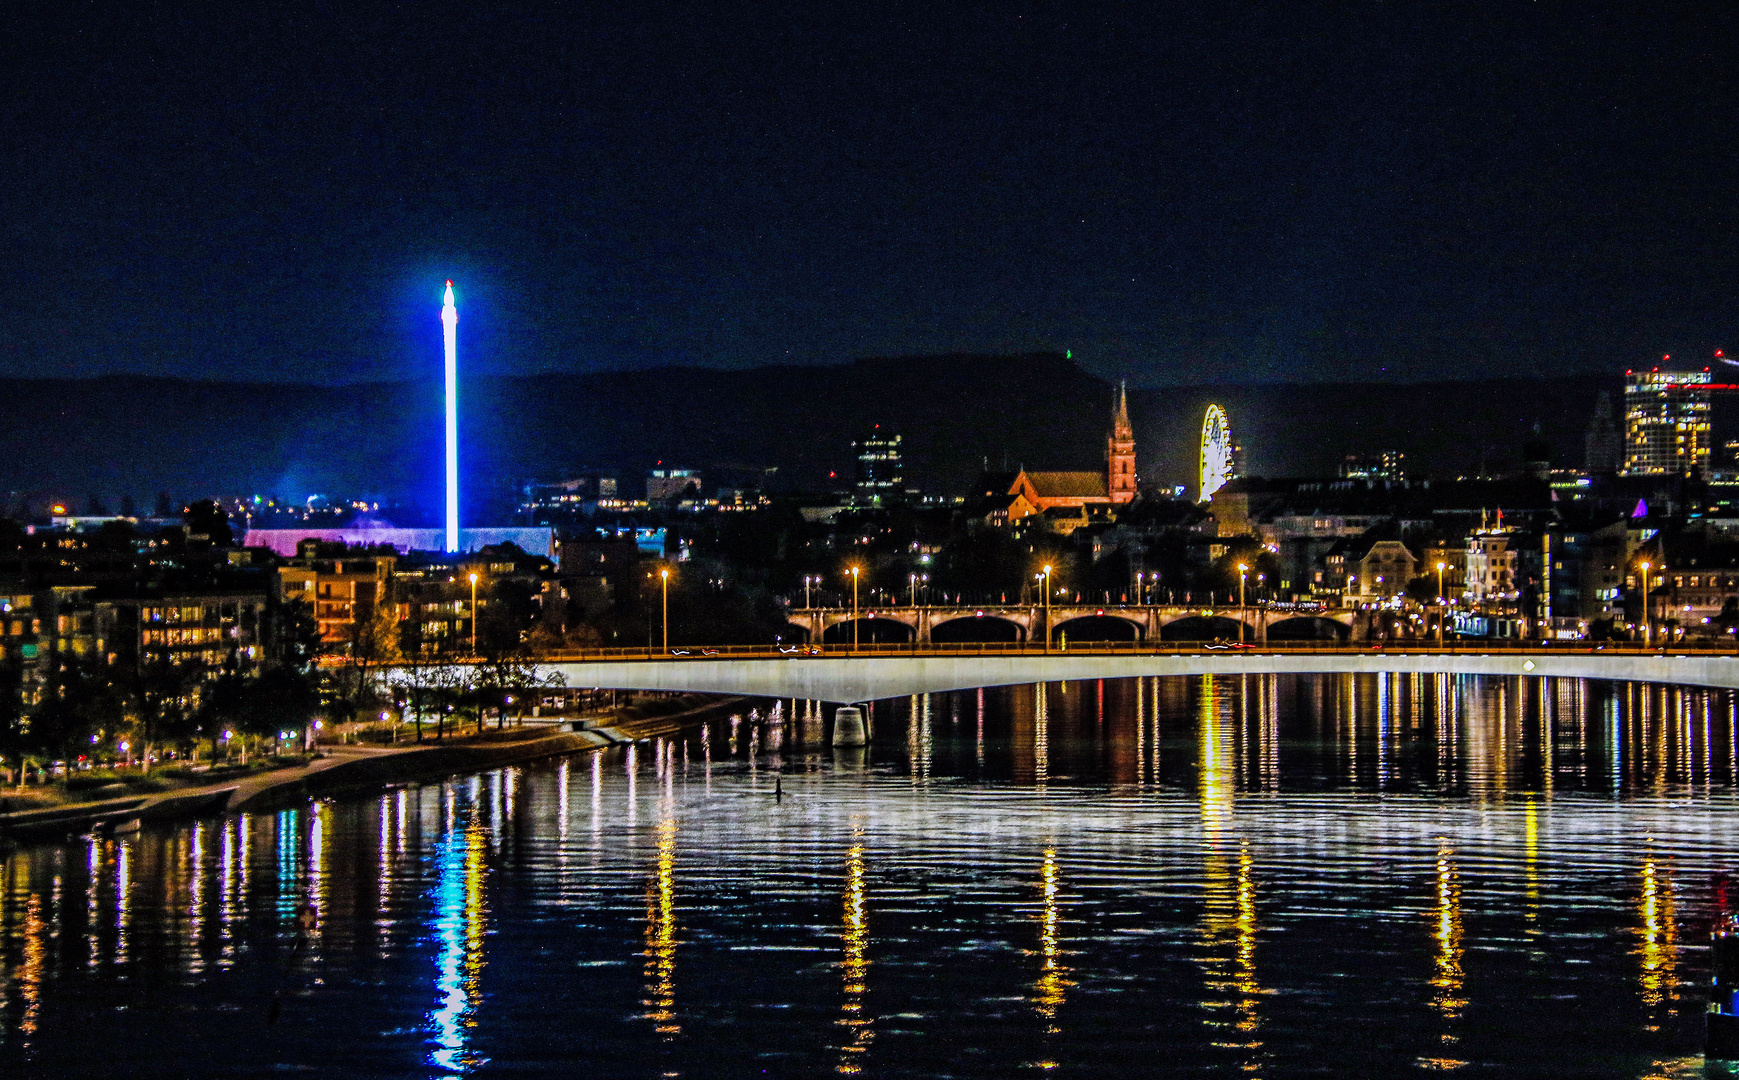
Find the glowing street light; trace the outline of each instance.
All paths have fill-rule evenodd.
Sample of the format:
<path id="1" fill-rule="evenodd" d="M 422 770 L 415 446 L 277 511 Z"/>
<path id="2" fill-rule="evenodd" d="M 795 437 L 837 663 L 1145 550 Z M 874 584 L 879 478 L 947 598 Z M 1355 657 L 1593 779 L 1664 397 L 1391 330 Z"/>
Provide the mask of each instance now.
<path id="1" fill-rule="evenodd" d="M 848 569 L 852 579 L 852 643 L 854 652 L 858 649 L 859 643 L 858 596 L 858 586 L 861 567 L 853 566 Z"/>
<path id="2" fill-rule="evenodd" d="M 1238 564 L 1239 574 L 1239 642 L 1243 643 L 1245 639 L 1245 628 L 1244 621 L 1247 617 L 1246 606 L 1246 596 L 1245 592 L 1247 575 L 1249 568 L 1247 564 Z"/>
<path id="3" fill-rule="evenodd" d="M 472 571 L 468 576 L 471 587 L 471 652 L 474 657 L 477 652 L 477 594 L 478 574 Z"/>
<path id="4" fill-rule="evenodd" d="M 1051 565 L 1044 565 L 1039 576 L 1044 582 L 1044 648 L 1046 653 L 1051 652 L 1051 607 L 1050 584 L 1052 569 Z"/>
<path id="5" fill-rule="evenodd" d="M 1650 616 L 1649 593 L 1651 562 L 1645 561 L 1639 564 L 1642 593 L 1642 618 L 1645 648 L 1650 644 L 1652 625 Z"/>
<path id="6" fill-rule="evenodd" d="M 1444 622 L 1446 614 L 1446 602 L 1444 586 L 1444 575 L 1446 568 L 1446 562 L 1438 561 L 1436 566 L 1439 582 L 1438 598 L 1439 616 L 1437 629 L 1438 643 L 1441 647 L 1444 642 Z"/>
<path id="7" fill-rule="evenodd" d="M 668 591 L 669 571 L 668 567 L 660 568 L 661 592 L 661 625 L 663 649 L 667 654 L 669 650 L 668 635 Z"/>
<path id="8" fill-rule="evenodd" d="M 459 547 L 458 522 L 458 466 L 457 443 L 456 326 L 458 318 L 450 279 L 446 284 L 441 317 L 443 328 L 445 371 L 445 452 L 446 487 L 445 547 L 447 552 L 457 552 Z"/>

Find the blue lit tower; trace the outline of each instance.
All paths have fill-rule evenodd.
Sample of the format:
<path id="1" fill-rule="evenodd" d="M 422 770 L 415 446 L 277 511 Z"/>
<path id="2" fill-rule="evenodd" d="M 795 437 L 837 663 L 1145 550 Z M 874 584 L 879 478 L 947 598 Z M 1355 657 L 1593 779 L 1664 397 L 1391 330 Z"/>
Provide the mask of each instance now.
<path id="1" fill-rule="evenodd" d="M 446 286 L 441 317 L 444 333 L 445 379 L 445 467 L 446 471 L 445 548 L 447 552 L 457 552 L 459 547 L 457 425 L 456 420 L 457 389 L 456 384 L 456 326 L 458 318 L 454 302 L 452 283 L 449 279 Z"/>

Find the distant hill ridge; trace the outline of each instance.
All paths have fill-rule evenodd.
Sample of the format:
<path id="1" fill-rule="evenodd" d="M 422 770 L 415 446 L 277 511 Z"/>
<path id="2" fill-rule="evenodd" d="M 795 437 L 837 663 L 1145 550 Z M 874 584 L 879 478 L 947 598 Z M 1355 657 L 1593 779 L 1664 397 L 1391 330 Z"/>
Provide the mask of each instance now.
<path id="1" fill-rule="evenodd" d="M 472 495 L 503 494 L 523 477 L 553 477 L 582 464 L 617 469 L 629 480 L 654 464 L 703 468 L 725 464 L 775 467 L 781 487 L 814 490 L 850 482 L 850 442 L 877 424 L 903 436 L 908 477 L 926 488 L 965 492 L 981 467 L 1102 468 L 1114 386 L 1057 353 L 1007 356 L 953 355 L 871 359 L 827 367 L 776 366 L 747 370 L 668 368 L 592 374 L 546 374 L 466 380 L 461 387 L 461 448 Z M 12 420 L 1 439 L 0 488 L 53 493 L 80 506 L 90 493 L 112 502 L 127 492 L 142 502 L 161 489 L 181 498 L 208 493 L 344 494 L 439 499 L 441 458 L 440 381 L 330 386 L 218 382 L 117 375 L 88 379 L 0 379 Z M 1599 389 L 1617 381 L 1575 378 L 1417 384 L 1309 384 L 1177 387 L 1129 392 L 1143 480 L 1194 487 L 1196 440 L 1203 409 L 1212 400 L 1226 407 L 1253 474 L 1330 473 L 1345 453 L 1399 447 L 1418 471 L 1460 472 L 1515 463 L 1528 428 L 1537 421 L 1565 464 L 1581 463 L 1581 435 Z"/>

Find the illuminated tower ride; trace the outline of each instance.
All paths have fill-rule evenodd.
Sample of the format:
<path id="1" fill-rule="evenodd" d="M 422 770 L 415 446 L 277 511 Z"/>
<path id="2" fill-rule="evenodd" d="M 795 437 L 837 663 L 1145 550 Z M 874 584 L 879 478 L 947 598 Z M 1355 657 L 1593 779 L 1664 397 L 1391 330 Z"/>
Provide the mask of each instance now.
<path id="1" fill-rule="evenodd" d="M 458 483 L 457 428 L 456 419 L 456 326 L 458 319 L 454 302 L 452 283 L 449 279 L 446 286 L 441 317 L 444 333 L 445 379 L 445 461 L 446 495 L 445 518 L 445 551 L 457 553 L 459 546 Z"/>

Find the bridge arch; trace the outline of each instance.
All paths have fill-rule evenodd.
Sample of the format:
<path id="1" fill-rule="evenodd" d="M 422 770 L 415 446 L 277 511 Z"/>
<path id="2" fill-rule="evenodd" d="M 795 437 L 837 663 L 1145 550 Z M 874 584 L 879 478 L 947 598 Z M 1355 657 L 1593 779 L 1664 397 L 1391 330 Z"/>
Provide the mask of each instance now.
<path id="1" fill-rule="evenodd" d="M 913 642 L 916 632 L 913 627 L 902 621 L 870 615 L 864 615 L 855 620 L 845 618 L 827 625 L 823 631 L 822 642 L 826 644 L 851 644 L 854 639 L 853 626 L 857 627 L 856 640 L 859 644 L 896 644 Z"/>
<path id="2" fill-rule="evenodd" d="M 1066 635 L 1070 640 L 1080 642 L 1137 641 L 1141 639 L 1142 626 L 1135 621 L 1117 616 L 1096 613 L 1077 616 L 1059 621 L 1050 629 L 1051 639 L 1056 642 Z"/>
<path id="3" fill-rule="evenodd" d="M 1232 618 L 1220 615 L 1190 615 L 1170 621 L 1160 628 L 1160 639 L 1164 641 L 1210 641 L 1215 639 L 1234 640 L 1240 638 L 1240 626 L 1244 627 L 1243 636 L 1246 641 L 1253 641 L 1257 638 L 1255 629 Z"/>
<path id="4" fill-rule="evenodd" d="M 1305 615 L 1285 618 L 1269 622 L 1266 633 L 1269 641 L 1304 640 L 1346 641 L 1350 634 L 1350 627 L 1338 620 L 1316 616 Z"/>
<path id="5" fill-rule="evenodd" d="M 938 644 L 992 643 L 1014 643 L 1026 641 L 1027 629 L 1013 620 L 981 614 L 952 618 L 933 624 L 929 629 L 929 640 Z"/>

